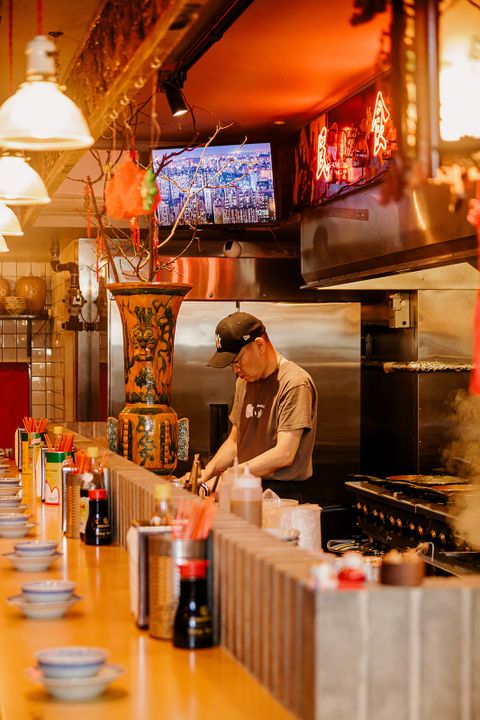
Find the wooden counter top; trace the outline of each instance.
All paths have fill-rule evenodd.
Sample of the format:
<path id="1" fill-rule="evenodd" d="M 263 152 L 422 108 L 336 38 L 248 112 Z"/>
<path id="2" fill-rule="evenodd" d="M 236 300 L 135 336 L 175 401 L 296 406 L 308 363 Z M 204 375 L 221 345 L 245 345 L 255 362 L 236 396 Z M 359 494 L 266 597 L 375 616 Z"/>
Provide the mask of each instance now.
<path id="1" fill-rule="evenodd" d="M 47 572 L 27 573 L 17 571 L 1 554 L 12 551 L 15 540 L 0 538 L 0 584 L 2 601 L 0 607 L 0 720 L 93 720 L 113 717 L 117 720 L 150 720 L 156 716 L 176 720 L 232 720 L 240 719 L 285 720 L 294 718 L 222 648 L 194 651 L 175 650 L 169 642 L 154 639 L 137 628 L 129 611 L 128 556 L 124 549 L 116 546 L 97 548 L 86 546 L 78 540 L 65 540 L 61 533 L 59 508 L 31 500 L 31 488 L 24 488 L 24 498 L 39 524 L 28 537 L 60 540 L 58 549 L 64 553 Z M 39 649 L 70 644 L 95 645 L 109 649 L 109 661 L 123 665 L 126 670 L 125 675 L 111 685 L 103 695 L 93 701 L 77 703 L 66 703 L 52 699 L 43 688 L 27 679 L 24 669 L 35 664 L 34 653 Z M 60 620 L 28 620 L 15 608 L 4 602 L 5 597 L 21 593 L 21 583 L 30 580 L 69 578 L 77 583 L 75 592 L 83 598 Z"/>

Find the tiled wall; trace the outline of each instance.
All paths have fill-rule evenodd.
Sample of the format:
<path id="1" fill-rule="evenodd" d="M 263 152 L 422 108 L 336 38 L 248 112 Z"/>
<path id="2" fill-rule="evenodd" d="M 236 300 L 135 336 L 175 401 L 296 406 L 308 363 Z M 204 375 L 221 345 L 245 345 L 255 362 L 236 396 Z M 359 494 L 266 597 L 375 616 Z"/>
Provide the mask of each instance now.
<path id="1" fill-rule="evenodd" d="M 64 417 L 64 351 L 60 339 L 60 319 L 55 323 L 53 319 L 32 320 L 32 338 L 31 359 L 27 355 L 27 320 L 11 320 L 4 316 L 0 318 L 0 362 L 31 362 L 31 391 L 32 415 L 36 417 L 47 417 L 53 421 L 62 421 Z M 57 286 L 61 281 L 51 270 L 49 262 L 1 262 L 0 267 L 0 276 L 9 281 L 11 294 L 15 295 L 15 284 L 17 279 L 30 274 L 42 277 L 46 282 L 47 289 L 46 310 L 51 313 L 52 305 L 52 286 Z"/>

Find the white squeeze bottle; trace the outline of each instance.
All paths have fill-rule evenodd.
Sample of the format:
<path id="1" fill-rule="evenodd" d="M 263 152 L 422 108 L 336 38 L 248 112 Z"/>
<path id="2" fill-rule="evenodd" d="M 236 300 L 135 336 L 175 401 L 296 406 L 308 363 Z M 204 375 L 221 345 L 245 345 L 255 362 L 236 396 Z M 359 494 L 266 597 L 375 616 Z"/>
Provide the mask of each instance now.
<path id="1" fill-rule="evenodd" d="M 240 516 L 252 524 L 262 527 L 262 494 L 261 479 L 262 478 L 252 475 L 247 464 L 243 473 L 239 474 L 234 478 L 231 490 L 231 512 Z"/>
<path id="2" fill-rule="evenodd" d="M 218 500 L 219 511 L 226 512 L 231 512 L 231 492 L 232 484 L 239 475 L 238 464 L 238 457 L 235 456 L 233 466 L 224 471 L 221 484 L 219 490 L 219 502 Z"/>

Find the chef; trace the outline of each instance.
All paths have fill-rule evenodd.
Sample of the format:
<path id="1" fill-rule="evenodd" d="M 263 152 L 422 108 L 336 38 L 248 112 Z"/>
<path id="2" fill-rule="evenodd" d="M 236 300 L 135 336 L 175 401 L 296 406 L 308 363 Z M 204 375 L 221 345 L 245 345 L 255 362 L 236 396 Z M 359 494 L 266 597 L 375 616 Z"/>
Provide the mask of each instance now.
<path id="1" fill-rule="evenodd" d="M 315 440 L 317 417 L 317 392 L 311 376 L 298 365 L 282 356 L 271 342 L 262 321 L 248 313 L 237 311 L 221 320 L 217 325 L 215 337 L 216 351 L 207 364 L 215 369 L 230 366 L 237 377 L 233 405 L 230 417 L 232 428 L 228 437 L 202 471 L 202 481 L 209 481 L 232 465 L 236 456 L 241 470 L 247 463 L 253 474 L 262 477 L 262 487 L 271 489 L 279 495 L 304 501 L 306 482 L 312 477 L 312 456 Z"/>

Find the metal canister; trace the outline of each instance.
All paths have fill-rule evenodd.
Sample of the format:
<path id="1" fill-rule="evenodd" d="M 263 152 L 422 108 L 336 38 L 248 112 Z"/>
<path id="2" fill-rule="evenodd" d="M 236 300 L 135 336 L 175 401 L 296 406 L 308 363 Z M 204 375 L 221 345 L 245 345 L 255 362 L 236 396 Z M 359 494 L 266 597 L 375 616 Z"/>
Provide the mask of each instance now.
<path id="1" fill-rule="evenodd" d="M 149 633 L 154 637 L 164 639 L 171 639 L 173 632 L 173 622 L 178 602 L 180 585 L 180 575 L 178 565 L 182 560 L 191 559 L 205 559 L 207 555 L 207 540 L 175 539 L 169 534 L 160 536 L 153 535 L 149 537 Z"/>
<path id="2" fill-rule="evenodd" d="M 82 483 L 82 475 L 71 472 L 66 475 L 65 505 L 66 525 L 66 537 L 71 538 L 80 538 L 80 490 Z"/>

